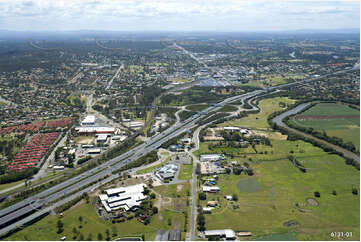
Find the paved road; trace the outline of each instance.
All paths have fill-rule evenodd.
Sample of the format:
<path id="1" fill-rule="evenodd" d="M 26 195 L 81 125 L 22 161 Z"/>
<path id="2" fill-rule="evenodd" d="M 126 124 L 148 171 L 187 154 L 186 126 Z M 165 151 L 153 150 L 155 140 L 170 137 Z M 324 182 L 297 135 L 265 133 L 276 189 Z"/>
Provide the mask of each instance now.
<path id="1" fill-rule="evenodd" d="M 295 114 L 299 113 L 300 112 L 312 104 L 310 103 L 303 103 L 290 110 L 287 111 L 272 119 L 272 122 L 276 123 L 276 124 L 289 130 L 293 132 L 301 135 L 315 140 L 332 148 L 339 152 L 340 152 L 346 157 L 357 161 L 360 162 L 360 157 L 352 152 L 345 149 L 339 146 L 330 143 L 324 140 L 315 137 L 311 135 L 289 127 L 282 121 L 285 117 Z"/>
<path id="2" fill-rule="evenodd" d="M 106 90 L 110 88 L 115 78 L 119 75 L 120 72 L 124 67 L 123 63 L 122 65 L 120 65 L 118 69 L 112 78 L 109 82 L 106 88 Z"/>

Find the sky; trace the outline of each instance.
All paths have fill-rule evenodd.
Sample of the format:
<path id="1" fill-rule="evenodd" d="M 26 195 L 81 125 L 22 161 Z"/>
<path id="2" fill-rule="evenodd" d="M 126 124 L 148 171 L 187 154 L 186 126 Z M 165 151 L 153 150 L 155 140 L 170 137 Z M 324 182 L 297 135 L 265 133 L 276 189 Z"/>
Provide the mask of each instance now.
<path id="1" fill-rule="evenodd" d="M 329 29 L 360 28 L 360 1 L 296 1 L 222 0 L 0 0 L 0 29 L 6 30 L 29 31 L 42 31 L 91 30 L 136 31 L 256 31 L 281 31 L 305 29 Z"/>

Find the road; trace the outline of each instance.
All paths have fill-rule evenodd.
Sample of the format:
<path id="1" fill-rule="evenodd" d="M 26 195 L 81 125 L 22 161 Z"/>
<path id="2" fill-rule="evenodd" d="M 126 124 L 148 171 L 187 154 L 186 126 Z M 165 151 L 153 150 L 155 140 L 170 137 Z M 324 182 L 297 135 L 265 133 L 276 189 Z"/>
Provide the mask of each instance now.
<path id="1" fill-rule="evenodd" d="M 118 77 L 118 76 L 120 72 L 124 67 L 123 63 L 122 65 L 120 65 L 118 69 L 112 78 L 109 82 L 106 88 L 106 90 L 110 88 L 115 78 Z"/>
<path id="2" fill-rule="evenodd" d="M 13 224 L 25 223 L 29 222 L 29 218 L 25 216 L 38 209 L 44 210 L 46 205 L 62 197 L 72 193 L 85 186 L 106 176 L 137 159 L 145 155 L 151 151 L 160 147 L 165 142 L 185 132 L 195 126 L 196 122 L 201 120 L 209 113 L 218 110 L 225 104 L 231 101 L 249 98 L 252 93 L 250 93 L 226 99 L 217 106 L 209 107 L 201 112 L 192 116 L 186 120 L 174 125 L 160 134 L 152 137 L 144 143 L 129 151 L 124 154 L 83 173 L 82 174 L 69 179 L 48 189 L 4 209 L 0 210 L 0 229 L 1 227 L 0 234 L 5 233 L 17 227 Z M 258 94 L 263 92 L 258 90 L 258 91 L 253 92 L 253 95 Z M 19 219 L 21 221 L 14 222 Z"/>
<path id="3" fill-rule="evenodd" d="M 321 77 L 282 85 L 275 87 L 262 90 L 258 90 L 248 93 L 228 98 L 197 113 L 189 118 L 174 125 L 161 133 L 151 137 L 145 142 L 123 154 L 81 174 L 71 178 L 65 181 L 39 193 L 4 209 L 0 210 L 0 234 L 3 234 L 16 228 L 17 225 L 25 224 L 30 221 L 29 214 L 35 211 L 35 208 L 40 211 L 44 211 L 49 203 L 66 196 L 68 196 L 83 187 L 105 177 L 113 172 L 138 159 L 155 149 L 159 148 L 162 144 L 194 127 L 197 122 L 205 118 L 210 112 L 214 112 L 218 110 L 226 104 L 237 101 L 243 101 L 250 98 L 254 98 L 267 92 L 292 85 L 296 85 L 318 79 L 331 75 L 329 74 Z M 63 204 L 67 200 L 61 199 L 58 204 Z M 94 186 L 100 186 L 101 182 L 97 182 Z"/>
<path id="4" fill-rule="evenodd" d="M 306 137 L 317 141 L 330 147 L 341 153 L 346 157 L 354 160 L 360 162 L 360 157 L 352 152 L 345 149 L 339 146 L 330 143 L 324 140 L 315 137 L 311 135 L 289 127 L 282 121 L 285 117 L 295 114 L 299 113 L 300 112 L 312 104 L 310 103 L 303 103 L 290 110 L 287 111 L 272 119 L 272 122 L 276 123 L 278 125 L 287 129 L 289 129 L 288 130 Z"/>

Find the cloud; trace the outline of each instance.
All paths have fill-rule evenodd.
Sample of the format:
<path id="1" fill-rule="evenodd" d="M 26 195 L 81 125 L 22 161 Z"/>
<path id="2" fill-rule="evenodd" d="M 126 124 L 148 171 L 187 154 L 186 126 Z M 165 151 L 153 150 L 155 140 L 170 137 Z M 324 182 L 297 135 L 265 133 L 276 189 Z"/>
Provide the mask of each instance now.
<path id="1" fill-rule="evenodd" d="M 20 0 L 1 0 L 1 8 L 0 17 L 6 21 L 0 22 L 0 28 L 13 29 L 26 29 L 30 27 L 37 29 L 100 29 L 131 30 L 146 25 L 147 29 L 160 30 L 193 30 L 212 30 L 212 27 L 218 25 L 225 30 L 241 30 L 269 28 L 275 29 L 304 28 L 314 27 L 321 28 L 329 28 L 331 19 L 338 20 L 333 26 L 337 28 L 342 27 L 359 27 L 360 3 L 347 1 L 328 2 L 322 1 L 256 1 L 220 0 L 138 0 Z M 279 20 L 272 25 L 274 19 Z M 184 23 L 192 22 L 189 26 Z"/>

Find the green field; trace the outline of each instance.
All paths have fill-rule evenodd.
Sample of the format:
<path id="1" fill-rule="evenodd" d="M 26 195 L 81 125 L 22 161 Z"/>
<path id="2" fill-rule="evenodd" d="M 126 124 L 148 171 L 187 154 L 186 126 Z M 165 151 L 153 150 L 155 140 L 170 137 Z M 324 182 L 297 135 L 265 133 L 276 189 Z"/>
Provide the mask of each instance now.
<path id="1" fill-rule="evenodd" d="M 244 127 L 265 128 L 269 128 L 269 126 L 267 122 L 267 118 L 271 113 L 284 109 L 279 105 L 281 101 L 282 102 L 288 104 L 293 104 L 294 100 L 282 97 L 278 97 L 276 98 L 268 99 L 264 99 L 260 101 L 258 105 L 261 109 L 260 113 L 255 114 L 251 114 L 244 118 L 236 120 L 223 123 L 218 126 L 239 126 Z"/>
<path id="2" fill-rule="evenodd" d="M 120 223 L 111 223 L 111 221 L 106 221 L 99 217 L 96 212 L 96 208 L 90 203 L 88 204 L 83 201 L 72 208 L 66 211 L 61 219 L 64 225 L 64 230 L 61 234 L 57 234 L 57 223 L 60 217 L 57 215 L 50 215 L 16 233 L 15 233 L 4 239 L 7 240 L 18 241 L 31 240 L 36 241 L 43 240 L 47 241 L 51 240 L 55 241 L 60 240 L 61 237 L 66 236 L 68 240 L 80 240 L 80 234 L 82 234 L 85 240 L 97 240 L 98 233 L 102 234 L 104 241 L 106 237 L 106 230 L 109 229 L 111 240 L 121 237 L 142 237 L 143 234 L 146 240 L 154 240 L 157 230 L 162 229 L 173 229 L 178 228 L 183 231 L 185 217 L 182 212 L 175 212 L 177 211 L 189 210 L 186 206 L 187 192 L 190 188 L 188 183 L 173 185 L 155 187 L 157 196 L 152 205 L 159 208 L 159 213 L 152 217 L 150 224 L 145 225 L 134 218 Z M 78 231 L 75 238 L 74 228 Z M 79 219 L 80 215 L 83 218 L 81 223 Z M 186 236 L 182 231 L 182 239 Z M 169 226 L 169 220 L 171 221 Z"/>
<path id="3" fill-rule="evenodd" d="M 239 109 L 235 106 L 231 105 L 226 105 L 222 107 L 222 108 L 217 111 L 219 112 L 234 112 L 238 110 Z"/>
<path id="4" fill-rule="evenodd" d="M 180 170 L 178 177 L 179 180 L 190 180 L 192 178 L 193 164 L 182 164 Z"/>
<path id="5" fill-rule="evenodd" d="M 186 107 L 187 110 L 194 111 L 201 111 L 209 107 L 209 105 L 207 104 L 197 104 L 195 105 L 190 105 Z"/>
<path id="6" fill-rule="evenodd" d="M 247 162 L 255 173 L 252 177 L 244 173 L 240 175 L 220 175 L 216 185 L 222 190 L 216 194 L 207 194 L 207 200 L 200 203 L 203 208 L 208 201 L 214 200 L 219 201 L 219 206 L 212 210 L 212 214 L 206 214 L 206 229 L 219 229 L 230 228 L 236 231 L 249 231 L 253 233 L 251 240 L 332 240 L 330 233 L 334 231 L 348 231 L 353 233 L 353 237 L 337 239 L 360 240 L 360 197 L 351 193 L 353 188 L 360 189 L 360 175 L 358 170 L 351 166 L 347 166 L 344 159 L 339 156 L 326 153 L 321 149 L 303 141 L 287 141 L 279 135 L 266 135 L 270 138 L 272 146 L 256 145 L 254 150 L 252 147 L 236 149 L 226 145 L 210 150 L 209 145 L 216 142 L 202 142 L 198 151 L 194 152 L 195 156 L 205 153 L 221 153 L 226 154 L 227 162 L 236 161 L 240 163 Z M 275 111 L 283 109 L 279 106 L 279 102 L 291 103 L 295 101 L 284 98 L 273 98 L 260 101 L 261 112 L 235 121 L 221 124 L 223 126 L 240 126 L 258 130 L 269 128 L 266 117 Z M 291 154 L 307 169 L 306 173 L 301 172 L 288 158 Z M 227 201 L 224 196 L 234 194 L 238 195 L 238 201 Z M 315 198 L 320 206 L 312 206 L 307 202 L 307 198 Z M 283 224 L 289 221 L 296 221 L 299 225 L 288 227 Z M 318 198 L 313 197 L 316 190 L 322 195 Z M 267 133 L 279 134 L 268 129 Z M 337 195 L 333 195 L 332 191 L 336 191 Z"/>
<path id="7" fill-rule="evenodd" d="M 328 136 L 333 136 L 341 138 L 346 142 L 352 142 L 356 147 L 359 151 L 360 143 L 360 118 L 354 118 L 355 115 L 359 117 L 360 113 L 359 110 L 354 109 L 342 104 L 334 103 L 320 103 L 298 115 L 309 116 L 345 116 L 340 118 L 320 119 L 315 119 L 301 120 L 297 119 L 290 121 L 297 125 L 302 127 L 313 128 L 313 129 L 321 132 L 325 131 Z M 352 117 L 347 117 L 348 115 L 352 115 Z"/>
<path id="8" fill-rule="evenodd" d="M 220 175 L 217 185 L 222 190 L 217 194 L 207 194 L 207 200 L 219 200 L 221 205 L 210 214 L 206 216 L 206 229 L 214 229 L 231 228 L 237 231 L 251 231 L 256 236 L 262 236 L 275 233 L 300 232 L 298 237 L 319 240 L 330 240 L 329 233 L 335 229 L 339 231 L 352 231 L 354 235 L 354 240 L 359 238 L 359 196 L 351 193 L 353 187 L 359 188 L 359 171 L 350 166 L 346 165 L 344 160 L 338 156 L 328 154 L 310 144 L 300 141 L 295 142 L 287 141 L 279 141 L 279 145 L 273 147 L 274 155 L 253 155 L 253 161 L 246 160 L 254 170 L 255 175 L 251 177 L 245 174 L 238 175 Z M 295 147 L 302 147 L 307 153 L 293 153 L 306 168 L 312 168 L 307 173 L 303 173 L 288 160 L 284 159 Z M 307 204 L 306 199 L 313 196 L 314 191 L 320 191 L 321 197 L 316 200 L 321 204 L 318 208 Z M 239 209 L 233 209 L 231 203 L 222 198 L 226 195 L 238 194 L 238 200 Z M 283 223 L 290 220 L 296 220 L 300 225 L 296 228 L 286 228 Z M 303 213 L 294 208 L 295 202 L 308 212 Z M 246 161 L 240 157 L 235 159 L 227 159 L 231 161 L 236 160 Z M 333 190 L 337 190 L 337 196 L 332 195 Z M 272 159 L 278 156 L 280 159 Z"/>

